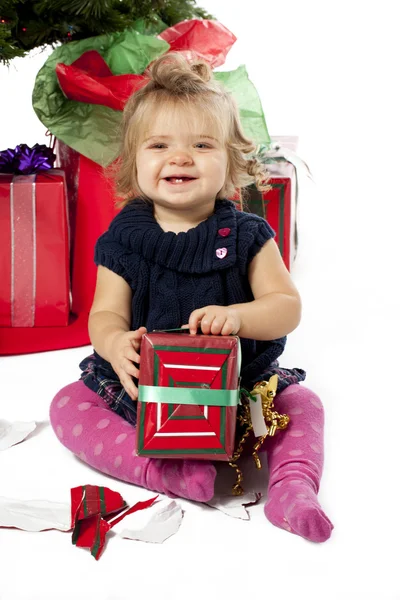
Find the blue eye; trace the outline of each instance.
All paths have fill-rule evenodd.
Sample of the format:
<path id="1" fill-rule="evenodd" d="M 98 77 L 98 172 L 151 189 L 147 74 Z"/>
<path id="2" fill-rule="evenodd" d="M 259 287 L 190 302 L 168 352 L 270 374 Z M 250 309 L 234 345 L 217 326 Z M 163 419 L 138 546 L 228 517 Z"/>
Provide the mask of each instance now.
<path id="1" fill-rule="evenodd" d="M 204 143 L 199 143 L 195 145 L 197 146 L 196 147 L 202 146 L 204 148 L 208 148 L 212 147 L 208 144 Z"/>
<path id="2" fill-rule="evenodd" d="M 166 147 L 166 145 L 162 143 L 156 143 L 158 144 L 154 144 L 150 146 L 150 148 L 155 149 L 162 149 Z"/>

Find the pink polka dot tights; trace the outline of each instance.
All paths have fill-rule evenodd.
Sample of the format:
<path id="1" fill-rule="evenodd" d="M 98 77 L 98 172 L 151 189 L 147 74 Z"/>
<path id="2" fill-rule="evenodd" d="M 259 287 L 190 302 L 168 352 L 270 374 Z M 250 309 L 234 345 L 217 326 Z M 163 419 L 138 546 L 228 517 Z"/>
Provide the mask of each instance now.
<path id="1" fill-rule="evenodd" d="M 82 380 L 65 386 L 53 399 L 50 409 L 50 422 L 60 442 L 87 463 L 98 470 L 122 480 L 171 496 L 178 496 L 201 502 L 207 501 L 213 497 L 216 470 L 212 463 L 204 461 L 190 461 L 174 459 L 160 460 L 137 456 L 135 451 L 136 445 L 136 431 L 133 426 L 108 408 L 102 398 L 86 387 Z"/>
<path id="2" fill-rule="evenodd" d="M 53 399 L 50 410 L 50 422 L 60 442 L 92 467 L 117 478 L 171 496 L 178 496 L 201 502 L 210 500 L 214 494 L 215 468 L 209 461 L 169 459 L 152 459 L 136 456 L 136 432 L 134 427 L 109 409 L 101 398 L 85 386 L 81 380 L 65 386 Z M 320 507 L 317 497 L 323 464 L 323 428 L 324 420 L 322 404 L 317 396 L 305 387 L 296 384 L 289 387 L 276 397 L 275 406 L 278 411 L 289 414 L 291 421 L 287 430 L 267 439 L 265 445 L 267 453 L 270 476 L 267 502 L 264 509 L 267 517 L 274 525 L 315 542 L 322 542 L 329 538 L 333 526 Z"/>
<path id="3" fill-rule="evenodd" d="M 287 430 L 277 432 L 275 436 L 266 440 L 265 447 L 268 456 L 269 480 L 267 501 L 264 510 L 267 517 L 274 525 L 301 536 L 313 542 L 324 542 L 330 537 L 333 525 L 322 510 L 317 498 L 323 466 L 323 441 L 324 413 L 322 403 L 317 395 L 302 385 L 296 384 L 288 387 L 275 398 L 276 411 L 290 415 L 290 422 Z"/>

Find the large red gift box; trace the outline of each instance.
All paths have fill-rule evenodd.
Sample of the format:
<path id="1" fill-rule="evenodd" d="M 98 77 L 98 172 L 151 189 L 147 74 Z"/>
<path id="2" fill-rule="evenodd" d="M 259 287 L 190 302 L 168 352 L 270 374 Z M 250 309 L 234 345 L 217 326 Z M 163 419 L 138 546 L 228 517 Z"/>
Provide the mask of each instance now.
<path id="1" fill-rule="evenodd" d="M 186 333 L 150 333 L 142 337 L 137 424 L 137 454 L 142 456 L 226 460 L 230 460 L 234 454 L 237 406 L 239 401 L 240 339 L 233 336 L 190 335 Z"/>
<path id="2" fill-rule="evenodd" d="M 94 260 L 94 249 L 97 239 L 107 228 L 118 211 L 115 206 L 113 189 L 101 166 L 73 150 L 59 141 L 57 150 L 58 166 L 62 168 L 66 175 L 71 241 L 71 266 L 69 276 L 72 292 L 72 304 L 68 323 L 63 320 L 62 327 L 54 326 L 39 330 L 35 327 L 5 328 L 0 331 L 0 354 L 14 354 L 35 352 L 82 346 L 90 343 L 88 331 L 88 316 L 94 296 L 97 269 Z M 62 258 L 54 256 L 60 266 L 60 273 L 53 275 L 47 271 L 49 285 L 63 273 Z M 2 202 L 0 217 L 6 209 Z M 0 264 L 3 270 L 4 259 L 2 256 Z M 8 195 L 5 202 L 9 204 Z M 56 247 L 52 245 L 53 253 Z M 52 301 L 51 295 L 48 302 Z"/>
<path id="3" fill-rule="evenodd" d="M 65 182 L 64 173 L 59 170 L 49 170 L 32 175 L 0 174 L 0 236 L 1 242 L 0 265 L 0 335 L 3 341 L 19 335 L 17 331 L 56 326 L 65 327 L 68 323 L 70 307 L 69 232 Z"/>
<path id="4" fill-rule="evenodd" d="M 66 171 L 71 226 L 72 268 L 72 312 L 76 315 L 84 315 L 87 330 L 87 318 L 92 304 L 95 289 L 97 268 L 94 262 L 94 250 L 97 239 L 106 230 L 118 211 L 115 206 L 115 195 L 111 178 L 106 176 L 104 169 L 98 164 L 72 149 L 61 141 L 57 141 L 57 150 L 58 164 Z M 89 343 L 88 332 L 85 343 Z"/>

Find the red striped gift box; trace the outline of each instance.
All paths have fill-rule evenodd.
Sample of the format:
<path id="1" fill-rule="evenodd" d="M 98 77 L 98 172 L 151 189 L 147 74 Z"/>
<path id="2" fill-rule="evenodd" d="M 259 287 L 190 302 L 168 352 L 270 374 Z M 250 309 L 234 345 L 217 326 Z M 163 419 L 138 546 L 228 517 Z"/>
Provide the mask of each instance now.
<path id="1" fill-rule="evenodd" d="M 1 241 L 0 266 L 0 326 L 6 328 L 30 328 L 68 325 L 70 306 L 69 235 L 65 179 L 63 170 L 49 170 L 31 175 L 0 174 L 0 237 Z"/>
<path id="2" fill-rule="evenodd" d="M 247 195 L 244 203 L 239 197 L 239 193 L 232 198 L 238 209 L 255 214 L 267 220 L 276 233 L 275 239 L 287 269 L 291 271 L 297 252 L 298 243 L 297 220 L 298 188 L 298 178 L 297 174 L 299 166 L 303 168 L 305 173 L 311 178 L 311 174 L 306 164 L 296 155 L 298 140 L 297 136 L 271 136 L 272 148 L 266 155 L 271 158 L 266 164 L 270 177 L 268 183 L 272 189 L 263 193 L 257 190 L 253 184 L 246 189 Z"/>
<path id="3" fill-rule="evenodd" d="M 290 271 L 293 265 L 297 250 L 297 228 L 296 173 L 293 165 L 288 162 L 276 162 L 267 166 L 271 176 L 267 183 L 272 187 L 268 192 L 260 192 L 253 185 L 246 188 L 247 196 L 244 203 L 237 195 L 232 199 L 239 210 L 244 210 L 262 217 L 267 220 L 276 233 L 275 239 L 286 267 Z"/>
<path id="4" fill-rule="evenodd" d="M 142 456 L 207 459 L 227 461 L 231 459 L 234 452 L 237 407 L 239 400 L 240 344 L 238 337 L 232 336 L 190 335 L 186 333 L 166 333 L 148 333 L 142 338 L 139 390 L 137 432 L 137 453 Z"/>

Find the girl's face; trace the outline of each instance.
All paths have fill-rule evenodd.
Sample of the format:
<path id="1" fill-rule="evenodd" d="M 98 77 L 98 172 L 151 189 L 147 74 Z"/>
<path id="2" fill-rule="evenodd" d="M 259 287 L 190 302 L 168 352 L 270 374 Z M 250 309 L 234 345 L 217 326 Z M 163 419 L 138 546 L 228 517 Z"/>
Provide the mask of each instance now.
<path id="1" fill-rule="evenodd" d="M 136 157 L 137 179 L 141 191 L 156 204 L 168 208 L 185 210 L 202 204 L 214 204 L 217 195 L 225 183 L 228 163 L 228 157 L 225 145 L 211 119 L 196 115 L 196 111 L 190 111 L 174 106 L 159 110 L 147 128 L 139 143 Z"/>

